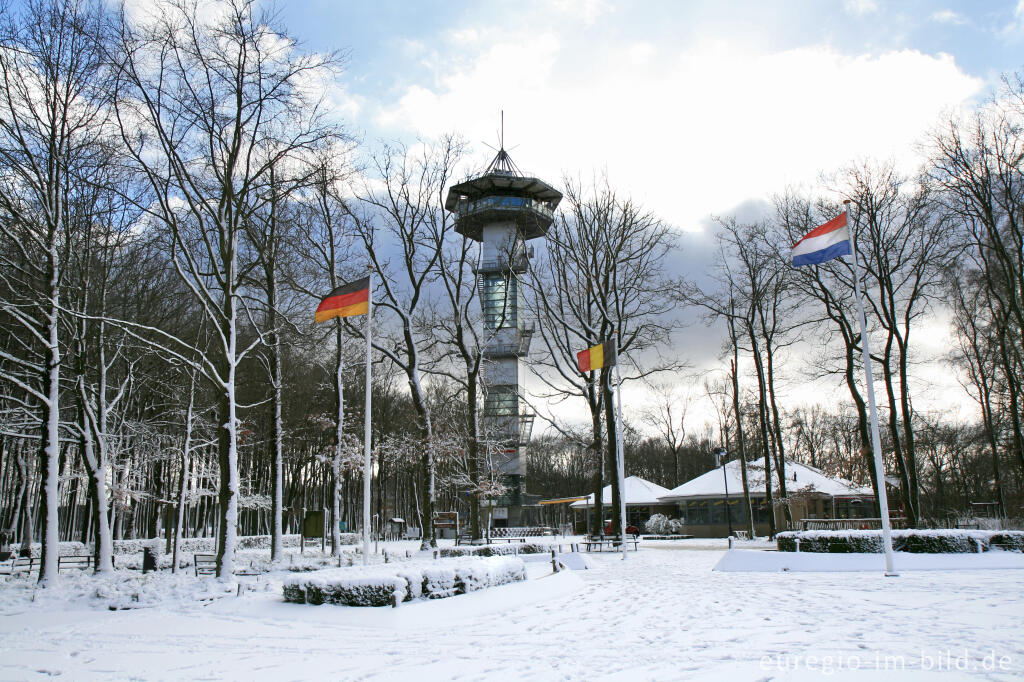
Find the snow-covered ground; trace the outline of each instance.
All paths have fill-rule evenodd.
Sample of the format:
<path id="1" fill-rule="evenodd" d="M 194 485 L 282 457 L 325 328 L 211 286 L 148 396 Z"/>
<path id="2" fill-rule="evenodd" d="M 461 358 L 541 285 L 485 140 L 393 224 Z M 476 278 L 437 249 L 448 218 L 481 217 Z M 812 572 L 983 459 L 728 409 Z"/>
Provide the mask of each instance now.
<path id="1" fill-rule="evenodd" d="M 57 589 L 34 591 L 27 579 L 0 584 L 0 678 L 4 679 L 283 680 L 308 679 L 519 679 L 614 680 L 919 679 L 1020 679 L 1024 674 L 1024 600 L 1021 570 L 907 571 L 897 578 L 885 578 L 880 570 L 857 573 L 733 572 L 711 571 L 724 555 L 724 544 L 716 541 L 647 542 L 624 562 L 617 554 L 590 554 L 590 569 L 552 574 L 549 560 L 528 562 L 529 581 L 436 601 L 411 602 L 396 609 L 284 604 L 278 574 L 262 578 L 256 588 L 237 597 L 235 588 L 185 575 L 140 576 L 118 588 L 98 586 L 91 576 L 68 576 Z M 108 604 L 139 607 L 110 611 Z"/>

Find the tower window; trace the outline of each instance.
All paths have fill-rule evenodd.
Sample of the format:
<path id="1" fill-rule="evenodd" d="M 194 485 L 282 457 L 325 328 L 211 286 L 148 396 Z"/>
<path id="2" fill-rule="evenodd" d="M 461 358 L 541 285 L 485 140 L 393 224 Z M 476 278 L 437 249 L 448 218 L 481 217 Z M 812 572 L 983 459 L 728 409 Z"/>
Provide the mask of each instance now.
<path id="1" fill-rule="evenodd" d="M 517 386 L 513 385 L 495 385 L 488 388 L 484 403 L 484 411 L 485 415 L 490 417 L 513 416 L 518 415 L 518 397 Z"/>
<path id="2" fill-rule="evenodd" d="M 517 324 L 518 300 L 518 282 L 511 273 L 488 273 L 483 276 L 481 293 L 484 325 L 486 329 L 514 328 Z"/>

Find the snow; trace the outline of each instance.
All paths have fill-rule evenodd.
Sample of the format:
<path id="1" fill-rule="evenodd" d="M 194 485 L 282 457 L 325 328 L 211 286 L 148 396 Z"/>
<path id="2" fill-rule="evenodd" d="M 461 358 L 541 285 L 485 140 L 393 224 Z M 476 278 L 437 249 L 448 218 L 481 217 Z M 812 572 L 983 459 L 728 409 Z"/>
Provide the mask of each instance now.
<path id="1" fill-rule="evenodd" d="M 630 476 L 625 479 L 624 485 L 625 493 L 624 497 L 626 505 L 659 505 L 659 497 L 668 494 L 668 489 L 636 476 Z M 571 507 L 576 509 L 593 507 L 594 495 L 592 492 L 586 499 L 571 503 Z M 602 504 L 607 506 L 612 504 L 611 485 L 603 487 L 602 494 Z"/>
<path id="2" fill-rule="evenodd" d="M 778 571 L 813 572 L 837 572 L 884 571 L 884 561 L 880 553 L 848 553 L 840 554 L 799 552 L 773 552 L 742 550 L 732 550 L 725 554 L 714 570 L 719 571 L 765 572 Z M 1024 554 L 1013 552 L 993 551 L 980 554 L 927 554 L 895 552 L 894 566 L 898 572 L 913 571 L 946 571 L 959 570 L 1024 569 Z"/>
<path id="3" fill-rule="evenodd" d="M 833 496 L 865 496 L 873 498 L 874 494 L 870 486 L 859 486 L 845 479 L 828 477 L 821 471 L 813 467 L 793 461 L 787 460 L 786 465 L 787 492 L 791 495 L 801 492 L 809 492 L 814 491 Z M 725 493 L 725 485 L 721 468 L 715 468 L 667 492 L 661 496 L 660 504 L 670 503 L 678 500 L 708 497 L 723 497 Z M 764 462 L 751 461 L 747 463 L 749 493 L 764 495 L 765 489 Z M 730 497 L 742 496 L 743 492 L 741 466 L 738 459 L 727 463 L 725 467 Z"/>
<path id="4" fill-rule="evenodd" d="M 113 679 L 179 680 L 408 679 L 723 680 L 852 680 L 931 679 L 941 666 L 952 668 L 941 679 L 1012 680 L 1024 676 L 1024 632 L 1019 623 L 1024 607 L 1019 570 L 907 570 L 895 579 L 882 576 L 880 556 L 872 555 L 877 569 L 850 573 L 728 572 L 713 570 L 725 554 L 726 541 L 701 539 L 645 543 L 624 562 L 618 554 L 588 554 L 589 569 L 552 572 L 549 556 L 523 557 L 529 580 L 438 600 L 414 600 L 395 609 L 287 604 L 281 596 L 282 571 L 251 580 L 241 595 L 220 582 L 164 572 L 135 577 L 118 594 L 131 606 L 131 594 L 148 584 L 160 587 L 152 599 L 140 593 L 139 609 L 108 611 L 109 599 L 90 596 L 112 579 L 65 573 L 54 587 L 39 589 L 28 579 L 0 583 L 0 679 L 34 680 L 58 676 L 74 680 Z M 956 560 L 1001 555 L 1021 562 L 1021 554 L 957 555 Z M 730 553 L 773 557 L 781 553 L 744 549 Z M 416 545 L 388 544 L 396 555 Z M 742 547 L 765 548 L 769 543 L 749 542 Z"/>

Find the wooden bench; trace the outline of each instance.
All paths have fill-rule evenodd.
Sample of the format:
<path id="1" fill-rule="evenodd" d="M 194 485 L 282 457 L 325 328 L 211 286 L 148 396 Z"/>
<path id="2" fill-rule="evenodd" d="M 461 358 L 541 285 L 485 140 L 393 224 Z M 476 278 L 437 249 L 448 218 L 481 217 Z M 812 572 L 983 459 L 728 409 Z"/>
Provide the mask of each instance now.
<path id="1" fill-rule="evenodd" d="M 196 577 L 202 576 L 215 575 L 217 568 L 217 558 L 215 554 L 197 554 L 194 554 L 194 568 Z"/>
<path id="2" fill-rule="evenodd" d="M 844 519 L 800 519 L 802 530 L 836 530 L 881 529 L 882 518 L 848 518 Z M 906 517 L 890 517 L 891 528 L 904 528 L 906 524 Z"/>
<path id="3" fill-rule="evenodd" d="M 94 567 L 94 559 L 93 555 L 76 554 L 74 555 L 66 555 L 58 557 L 58 571 L 68 569 L 73 569 L 86 570 Z"/>
<path id="4" fill-rule="evenodd" d="M 39 558 L 34 557 L 16 557 L 0 565 L 0 575 L 13 576 L 20 573 L 30 573 L 38 567 Z"/>
<path id="5" fill-rule="evenodd" d="M 582 542 L 586 547 L 586 551 L 590 552 L 595 551 L 602 551 L 606 548 L 613 550 L 617 550 L 621 544 L 619 538 L 602 538 L 596 539 L 592 538 Z M 638 550 L 638 540 L 626 538 L 625 542 L 627 546 L 632 544 L 634 552 Z"/>
<path id="6" fill-rule="evenodd" d="M 194 554 L 194 568 L 196 577 L 216 575 L 217 569 L 217 554 Z M 233 571 L 233 575 L 238 576 L 259 576 L 260 574 L 251 565 L 248 567 L 238 567 Z"/>

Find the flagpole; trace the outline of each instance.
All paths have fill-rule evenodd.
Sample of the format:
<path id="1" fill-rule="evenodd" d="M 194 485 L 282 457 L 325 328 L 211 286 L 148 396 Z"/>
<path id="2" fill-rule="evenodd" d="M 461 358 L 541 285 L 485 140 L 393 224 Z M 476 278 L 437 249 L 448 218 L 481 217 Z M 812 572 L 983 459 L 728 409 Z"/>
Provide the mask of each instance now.
<path id="1" fill-rule="evenodd" d="M 880 440 L 869 343 L 860 282 L 861 278 L 857 254 L 853 238 L 855 226 L 851 224 L 849 233 L 850 247 L 852 258 L 855 289 L 860 324 L 863 361 L 866 377 L 869 407 L 874 466 L 876 474 L 878 498 L 880 512 L 886 568 L 885 576 L 899 576 L 895 569 L 891 533 L 891 526 Z M 849 218 L 852 201 L 844 200 Z"/>
<path id="2" fill-rule="evenodd" d="M 621 375 L 619 367 L 619 338 L 616 334 L 615 341 L 615 362 L 616 392 L 616 473 L 620 495 L 619 505 L 620 521 L 620 547 L 622 558 L 626 559 L 625 543 L 627 520 L 626 513 L 624 465 L 622 422 L 621 391 Z"/>
<path id="3" fill-rule="evenodd" d="M 371 446 L 371 401 L 372 397 L 371 364 L 372 278 L 372 273 L 368 280 L 367 299 L 367 312 L 364 331 L 364 335 L 366 339 L 364 429 L 364 466 L 363 489 L 363 565 L 369 565 L 370 540 L 371 479 L 372 475 Z"/>

